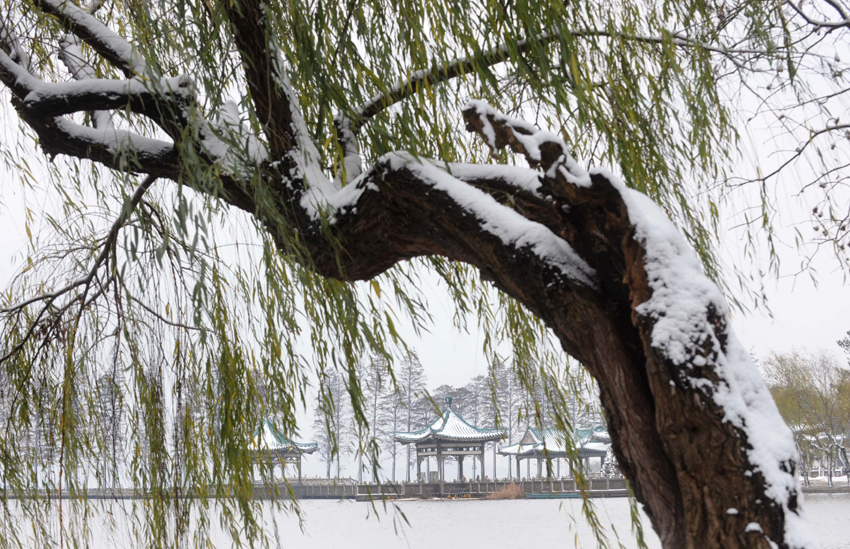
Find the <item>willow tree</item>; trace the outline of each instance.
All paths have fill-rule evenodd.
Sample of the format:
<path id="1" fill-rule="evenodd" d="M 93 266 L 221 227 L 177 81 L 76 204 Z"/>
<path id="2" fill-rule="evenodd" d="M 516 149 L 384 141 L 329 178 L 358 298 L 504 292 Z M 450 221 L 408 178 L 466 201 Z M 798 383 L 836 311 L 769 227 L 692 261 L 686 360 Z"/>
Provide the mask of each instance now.
<path id="1" fill-rule="evenodd" d="M 0 79 L 21 123 L 2 141 L 5 160 L 45 209 L 41 231 L 32 236 L 21 272 L 3 297 L 2 362 L 13 393 L 0 455 L 7 496 L 34 490 L 20 441 L 27 426 L 45 416 L 59 418 L 59 483 L 82 486 L 77 467 L 93 452 L 86 425 L 86 382 L 117 359 L 130 372 L 128 406 L 145 427 L 131 437 L 174 429 L 174 443 L 150 444 L 151 455 L 129 465 L 135 486 L 146 491 L 143 533 L 163 539 L 174 534 L 165 513 L 181 493 L 219 496 L 234 532 L 257 536 L 262 528 L 252 513 L 249 455 L 254 424 L 273 407 L 285 434 L 297 434 L 294 409 L 304 401 L 309 368 L 345 370 L 356 421 L 368 422 L 353 366 L 365 352 L 386 352 L 398 342 L 394 318 L 402 314 L 421 327 L 428 317 L 417 279 L 428 268 L 446 280 L 460 317 L 478 316 L 491 352 L 498 337 L 512 336 L 516 355 L 529 354 L 552 337 L 596 379 L 618 463 L 666 547 L 809 547 L 799 505 L 793 440 L 747 353 L 731 332 L 713 244 L 719 212 L 700 182 L 723 180 L 734 150 L 734 94 L 765 82 L 804 98 L 799 72 L 806 67 L 830 83 L 843 79 L 841 61 L 815 52 L 824 39 L 850 22 L 841 0 L 803 7 L 779 0 L 567 2 L 422 2 L 259 0 L 126 2 L 54 0 L 3 0 L 0 33 Z M 796 102 L 814 107 L 825 126 L 806 143 L 844 131 L 819 102 Z M 152 359 L 162 365 L 165 393 L 147 390 L 145 367 Z M 824 236 L 839 245 L 847 228 L 827 214 Z M 58 398 L 36 403 L 29 388 L 46 379 Z M 163 413 L 190 386 L 197 405 Z M 251 381 L 255 370 L 268 382 L 264 401 Z M 48 516 L 36 504 L 24 506 L 43 525 Z M 31 143 L 37 143 L 50 163 L 34 159 Z M 298 340 L 312 344 L 310 359 L 298 350 Z M 27 209 L 27 232 L 39 217 Z M 773 173 L 754 179 L 765 189 Z M 197 541 L 209 523 L 202 513 Z"/>

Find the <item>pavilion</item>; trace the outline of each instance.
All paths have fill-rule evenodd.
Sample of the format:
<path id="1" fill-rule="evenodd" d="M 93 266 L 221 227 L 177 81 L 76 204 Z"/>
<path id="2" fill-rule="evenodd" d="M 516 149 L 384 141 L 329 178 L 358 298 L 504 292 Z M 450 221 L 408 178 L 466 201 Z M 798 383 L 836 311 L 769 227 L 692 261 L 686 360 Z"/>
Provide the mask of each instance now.
<path id="1" fill-rule="evenodd" d="M 253 462 L 257 463 L 266 462 L 271 466 L 272 478 L 274 478 L 274 472 L 277 466 L 281 465 L 281 476 L 283 477 L 285 465 L 293 464 L 297 466 L 299 485 L 301 481 L 301 459 L 303 454 L 311 454 L 318 449 L 318 444 L 314 442 L 308 443 L 297 442 L 285 437 L 270 420 L 265 419 L 254 433 L 255 447 L 252 451 Z"/>
<path id="2" fill-rule="evenodd" d="M 402 444 L 416 444 L 417 479 L 421 479 L 421 468 L 422 460 L 429 460 L 430 456 L 436 458 L 439 482 L 444 480 L 444 462 L 447 457 L 455 457 L 458 461 L 458 480 L 463 479 L 463 460 L 465 456 L 479 457 L 482 473 L 484 470 L 485 442 L 504 440 L 505 434 L 504 429 L 480 428 L 469 424 L 451 408 L 452 396 L 446 396 L 446 407 L 439 418 L 427 427 L 416 431 L 395 433 L 395 440 Z"/>
<path id="3" fill-rule="evenodd" d="M 520 442 L 512 445 L 501 447 L 497 453 L 503 455 L 516 457 L 517 477 L 521 477 L 520 468 L 520 461 L 537 459 L 537 476 L 542 477 L 542 469 L 544 461 L 570 457 L 571 447 L 584 462 L 587 470 L 590 458 L 600 458 L 600 467 L 604 466 L 604 462 L 611 439 L 606 429 L 600 425 L 590 428 L 583 428 L 575 429 L 572 433 L 572 445 L 567 444 L 567 434 L 560 430 L 546 428 L 540 429 L 528 426 Z"/>

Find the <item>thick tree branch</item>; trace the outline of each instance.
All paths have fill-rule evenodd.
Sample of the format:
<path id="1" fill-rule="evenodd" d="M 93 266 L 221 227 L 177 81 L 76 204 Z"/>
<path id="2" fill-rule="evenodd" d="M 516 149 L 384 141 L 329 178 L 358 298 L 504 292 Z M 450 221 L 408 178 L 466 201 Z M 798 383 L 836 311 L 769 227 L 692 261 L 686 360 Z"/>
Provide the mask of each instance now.
<path id="1" fill-rule="evenodd" d="M 563 223 L 581 228 L 580 234 L 564 236 L 595 271 L 610 304 L 604 306 L 617 318 L 616 308 L 628 307 L 632 326 L 639 335 L 642 358 L 628 367 L 642 370 L 641 381 L 630 389 L 633 393 L 647 392 L 644 404 L 656 423 L 647 424 L 622 414 L 622 397 L 630 390 L 618 385 L 625 372 L 619 371 L 615 360 L 585 355 L 582 360 L 598 381 L 615 443 L 614 449 L 638 495 L 645 504 L 665 547 L 691 547 L 689 540 L 700 540 L 721 547 L 767 546 L 769 540 L 787 548 L 808 542 L 787 533 L 799 527 L 794 444 L 790 433 L 780 441 L 764 430 L 765 423 L 787 432 L 768 391 L 745 351 L 728 329 L 723 298 L 702 272 L 688 247 L 653 203 L 638 193 L 625 189 L 611 176 L 598 170 L 585 177 L 565 159 L 547 151 L 567 150 L 561 138 L 499 114 L 475 102 L 464 110 L 467 127 L 498 147 L 510 146 L 544 168 L 556 203 L 562 199 L 570 206 Z M 689 276 L 704 280 L 709 299 L 695 297 Z M 573 352 L 569 337 L 560 338 L 567 351 Z M 728 519 L 717 510 L 735 509 Z M 652 460 L 654 472 L 645 469 L 647 459 Z M 658 459 L 659 445 L 666 457 Z"/>
<path id="2" fill-rule="evenodd" d="M 151 82 L 146 82 L 139 79 L 119 80 L 84 80 L 54 84 L 39 81 L 37 86 L 31 87 L 20 103 L 21 107 L 33 116 L 52 117 L 86 111 L 99 110 L 125 109 L 152 119 L 167 127 L 172 126 L 184 127 L 189 124 L 185 118 L 176 124 L 169 122 L 181 114 L 191 101 L 191 81 L 183 76 L 175 79 L 162 80 L 155 88 Z"/>
<path id="3" fill-rule="evenodd" d="M 277 48 L 273 45 L 275 41 L 264 12 L 265 6 L 263 0 L 235 0 L 224 5 L 233 28 L 233 37 L 242 62 L 249 90 L 259 119 L 263 126 L 267 137 L 272 158 L 279 159 L 296 147 L 296 130 L 294 126 L 293 109 L 297 108 L 287 86 L 283 84 L 286 76 L 283 72 Z"/>
<path id="4" fill-rule="evenodd" d="M 43 11 L 56 17 L 67 31 L 79 37 L 112 65 L 124 72 L 125 76 L 140 75 L 145 74 L 146 64 L 144 60 L 126 40 L 114 32 L 85 10 L 81 9 L 68 0 L 31 0 L 34 5 Z"/>
<path id="5" fill-rule="evenodd" d="M 177 151 L 173 144 L 159 140 L 143 137 L 128 131 L 116 129 L 101 130 L 76 124 L 61 117 L 31 117 L 21 112 L 22 119 L 38 134 L 40 147 L 50 156 L 64 154 L 82 159 L 92 160 L 112 169 L 127 173 L 141 173 L 176 180 L 181 168 Z"/>

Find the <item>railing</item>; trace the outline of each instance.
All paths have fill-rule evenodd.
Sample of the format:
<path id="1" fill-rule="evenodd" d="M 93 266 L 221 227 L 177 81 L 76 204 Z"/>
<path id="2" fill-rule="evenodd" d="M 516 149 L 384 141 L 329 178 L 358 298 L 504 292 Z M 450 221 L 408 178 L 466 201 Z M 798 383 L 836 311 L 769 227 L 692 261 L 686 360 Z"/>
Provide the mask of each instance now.
<path id="1" fill-rule="evenodd" d="M 417 498 L 427 499 L 444 497 L 459 498 L 467 497 L 479 498 L 504 489 L 512 484 L 518 485 L 524 494 L 554 497 L 581 497 L 574 479 L 547 479 L 482 481 L 413 483 L 392 483 L 370 484 L 333 483 L 321 484 L 313 482 L 300 485 L 294 482 L 291 486 L 291 494 L 298 499 L 339 499 L 348 498 L 362 500 L 376 499 Z M 625 478 L 589 478 L 587 482 L 587 494 L 591 497 L 613 497 L 624 496 L 628 493 Z M 284 484 L 255 484 L 254 489 L 254 497 L 264 499 L 290 498 L 290 493 Z M 143 496 L 131 490 L 122 490 L 87 490 L 86 497 L 95 499 L 138 498 Z M 41 497 L 68 497 L 68 493 L 45 492 Z"/>
<path id="2" fill-rule="evenodd" d="M 514 481 L 481 481 L 398 484 L 362 484 L 357 486 L 357 499 L 452 497 L 482 497 L 488 494 L 501 491 L 512 484 L 520 486 L 522 493 L 548 495 L 554 497 L 580 495 L 574 479 L 534 479 Z M 587 480 L 587 494 L 592 497 L 609 497 L 624 496 L 628 494 L 625 478 L 598 478 Z"/>
<path id="3" fill-rule="evenodd" d="M 297 499 L 331 499 L 356 498 L 358 491 L 358 486 L 351 484 L 305 484 L 301 485 L 295 484 L 291 485 L 292 494 Z M 289 497 L 290 493 L 284 485 L 256 485 L 254 489 L 254 496 L 258 498 L 267 499 L 282 498 Z"/>

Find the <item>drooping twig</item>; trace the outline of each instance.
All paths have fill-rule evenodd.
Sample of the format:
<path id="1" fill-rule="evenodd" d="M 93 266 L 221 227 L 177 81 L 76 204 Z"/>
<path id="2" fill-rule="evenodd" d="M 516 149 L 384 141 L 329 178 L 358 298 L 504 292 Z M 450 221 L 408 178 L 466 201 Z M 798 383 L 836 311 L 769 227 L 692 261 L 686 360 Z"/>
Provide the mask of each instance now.
<path id="1" fill-rule="evenodd" d="M 90 285 L 96 276 L 99 269 L 109 258 L 120 231 L 146 192 L 156 180 L 156 176 L 149 175 L 142 181 L 128 201 L 126 201 L 119 216 L 114 222 L 103 244 L 99 254 L 85 276 L 76 280 L 57 290 L 41 294 L 4 308 L 0 308 L 0 314 L 12 314 L 32 304 L 45 301 L 49 303 L 77 288 Z M 0 359 L 1 363 L 9 356 Z"/>

